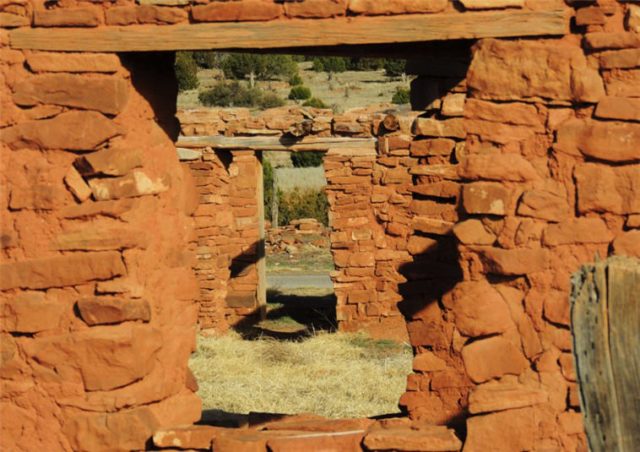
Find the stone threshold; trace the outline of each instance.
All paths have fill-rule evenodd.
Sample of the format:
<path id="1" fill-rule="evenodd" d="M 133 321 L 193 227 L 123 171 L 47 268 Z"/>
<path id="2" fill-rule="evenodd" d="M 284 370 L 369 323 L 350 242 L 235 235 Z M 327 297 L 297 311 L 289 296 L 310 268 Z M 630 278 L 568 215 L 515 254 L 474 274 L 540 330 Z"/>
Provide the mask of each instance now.
<path id="1" fill-rule="evenodd" d="M 453 430 L 446 427 L 417 422 L 404 417 L 390 418 L 377 420 L 364 418 L 360 419 L 328 419 L 311 414 L 291 415 L 252 413 L 246 416 L 238 416 L 234 420 L 238 427 L 224 427 L 208 425 L 191 425 L 159 430 L 153 436 L 153 445 L 160 450 L 213 450 L 217 452 L 234 452 L 249 451 L 253 452 L 330 451 L 351 452 L 385 450 L 405 450 L 431 452 L 461 451 L 462 443 Z"/>

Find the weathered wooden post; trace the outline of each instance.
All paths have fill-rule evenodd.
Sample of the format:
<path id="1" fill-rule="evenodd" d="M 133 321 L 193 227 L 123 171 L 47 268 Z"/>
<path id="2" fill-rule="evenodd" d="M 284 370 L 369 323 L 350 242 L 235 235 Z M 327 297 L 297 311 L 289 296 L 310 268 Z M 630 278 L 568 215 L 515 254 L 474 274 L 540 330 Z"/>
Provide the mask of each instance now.
<path id="1" fill-rule="evenodd" d="M 580 398 L 589 445 L 592 452 L 629 452 L 640 449 L 640 261 L 635 259 L 615 257 L 591 265 L 587 265 L 574 275 L 571 302 L 571 314 L 574 343 L 574 355 L 580 390 Z"/>

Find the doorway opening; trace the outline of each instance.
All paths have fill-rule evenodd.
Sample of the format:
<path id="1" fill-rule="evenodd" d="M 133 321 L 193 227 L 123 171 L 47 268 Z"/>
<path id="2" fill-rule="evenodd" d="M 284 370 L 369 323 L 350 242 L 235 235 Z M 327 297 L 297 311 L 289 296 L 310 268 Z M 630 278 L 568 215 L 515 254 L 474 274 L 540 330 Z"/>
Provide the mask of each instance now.
<path id="1" fill-rule="evenodd" d="M 337 331 L 336 301 L 331 274 L 334 269 L 330 238 L 330 212 L 326 189 L 327 185 L 322 152 L 271 152 L 262 152 L 264 208 L 265 214 L 266 316 L 258 325 L 260 333 L 279 338 L 294 338 L 321 332 L 333 332 Z"/>
<path id="2" fill-rule="evenodd" d="M 399 414 L 398 400 L 406 388 L 406 377 L 411 371 L 412 349 L 407 344 L 359 332 L 361 325 L 377 324 L 379 332 L 389 331 L 387 319 L 407 332 L 393 296 L 387 297 L 398 283 L 394 253 L 382 252 L 376 261 L 376 250 L 384 245 L 386 231 L 378 216 L 389 214 L 386 204 L 393 184 L 411 184 L 408 166 L 389 173 L 384 191 L 379 175 L 400 164 L 400 157 L 389 157 L 380 168 L 376 160 L 378 118 L 391 112 L 409 112 L 407 75 L 392 74 L 394 60 L 380 62 L 362 58 L 228 55 L 191 55 L 190 60 L 205 59 L 210 67 L 195 71 L 200 87 L 184 90 L 179 104 L 183 138 L 178 142 L 179 151 L 193 159 L 188 165 L 196 171 L 202 200 L 213 206 L 199 207 L 195 219 L 201 223 L 198 247 L 208 262 L 200 261 L 207 318 L 200 321 L 232 327 L 230 333 L 204 329 L 191 365 L 199 384 L 207 422 L 245 416 L 249 412 L 312 413 L 330 417 L 355 417 Z M 357 110 L 352 109 L 353 98 L 364 99 Z M 290 62 L 296 66 L 295 73 L 287 72 Z M 344 99 L 343 106 L 331 99 Z M 405 187 L 401 195 L 411 197 Z"/>

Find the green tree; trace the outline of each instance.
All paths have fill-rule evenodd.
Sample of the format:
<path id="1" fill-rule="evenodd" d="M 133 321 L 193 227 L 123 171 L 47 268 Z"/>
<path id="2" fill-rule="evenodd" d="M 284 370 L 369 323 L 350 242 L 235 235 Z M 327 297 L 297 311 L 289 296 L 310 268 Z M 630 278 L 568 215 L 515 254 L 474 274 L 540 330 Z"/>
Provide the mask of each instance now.
<path id="1" fill-rule="evenodd" d="M 342 57 L 317 57 L 313 59 L 313 65 L 312 69 L 317 72 L 326 72 L 333 73 L 344 72 L 347 70 L 349 61 L 348 58 Z"/>
<path id="2" fill-rule="evenodd" d="M 405 73 L 406 67 L 406 60 L 392 59 L 387 59 L 384 64 L 385 74 L 390 77 L 397 77 L 401 76 Z"/>
<path id="3" fill-rule="evenodd" d="M 307 87 L 301 85 L 295 86 L 291 88 L 288 98 L 292 100 L 303 100 L 310 99 L 312 96 L 311 90 Z"/>
<path id="4" fill-rule="evenodd" d="M 370 58 L 352 57 L 349 62 L 348 69 L 354 71 L 374 71 L 379 70 L 383 68 L 386 60 L 381 58 Z"/>
<path id="5" fill-rule="evenodd" d="M 210 51 L 193 51 L 193 58 L 198 66 L 199 67 L 207 69 L 220 68 L 223 59 L 223 55 L 218 52 Z"/>
<path id="6" fill-rule="evenodd" d="M 258 88 L 247 87 L 237 81 L 219 82 L 210 89 L 199 94 L 199 99 L 202 104 L 206 106 L 231 107 L 259 107 L 263 109 L 277 107 L 284 105 L 285 101 L 272 92 L 264 92 Z"/>
<path id="7" fill-rule="evenodd" d="M 179 91 L 195 89 L 200 85 L 197 77 L 197 66 L 194 60 L 191 52 L 177 52 L 175 59 L 175 70 Z"/>
<path id="8" fill-rule="evenodd" d="M 289 85 L 293 87 L 294 86 L 304 85 L 303 84 L 304 82 L 301 76 L 297 73 L 296 72 L 289 80 Z"/>
<path id="9" fill-rule="evenodd" d="M 221 65 L 225 75 L 228 78 L 242 79 L 249 78 L 251 87 L 255 86 L 255 80 L 270 80 L 279 77 L 284 77 L 288 78 L 297 72 L 297 64 L 290 55 L 271 55 L 235 53 L 226 56 Z"/>
<path id="10" fill-rule="evenodd" d="M 323 224 L 328 226 L 328 214 L 329 206 L 327 197 L 324 190 L 308 189 L 298 189 L 284 193 L 279 190 L 279 224 L 289 224 L 292 220 L 304 218 L 315 218 Z"/>
<path id="11" fill-rule="evenodd" d="M 294 167 L 317 167 L 323 165 L 323 154 L 320 152 L 297 152 L 291 154 L 291 159 Z"/>
<path id="12" fill-rule="evenodd" d="M 272 92 L 263 92 L 260 100 L 258 104 L 262 109 L 267 109 L 271 108 L 280 107 L 286 104 L 285 100 L 279 97 L 276 93 Z"/>
<path id="13" fill-rule="evenodd" d="M 405 104 L 410 103 L 410 91 L 408 88 L 404 87 L 397 87 L 395 92 L 392 98 L 392 103 L 397 104 Z"/>
<path id="14" fill-rule="evenodd" d="M 303 103 L 303 106 L 315 108 L 319 108 L 321 109 L 328 108 L 326 104 L 320 99 L 315 97 L 312 97 Z"/>

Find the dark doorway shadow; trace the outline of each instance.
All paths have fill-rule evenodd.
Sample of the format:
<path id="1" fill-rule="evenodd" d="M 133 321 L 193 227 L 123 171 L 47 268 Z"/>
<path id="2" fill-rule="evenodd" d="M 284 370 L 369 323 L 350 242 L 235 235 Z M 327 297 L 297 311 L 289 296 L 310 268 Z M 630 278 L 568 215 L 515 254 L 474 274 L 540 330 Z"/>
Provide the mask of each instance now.
<path id="1" fill-rule="evenodd" d="M 264 337 L 283 340 L 296 340 L 305 338 L 319 332 L 333 332 L 337 331 L 336 308 L 336 298 L 333 293 L 317 295 L 312 294 L 308 295 L 293 294 L 281 292 L 276 290 L 268 290 L 267 295 L 267 312 L 265 320 L 257 321 L 255 317 L 245 319 L 234 327 L 244 338 L 252 340 Z"/>

